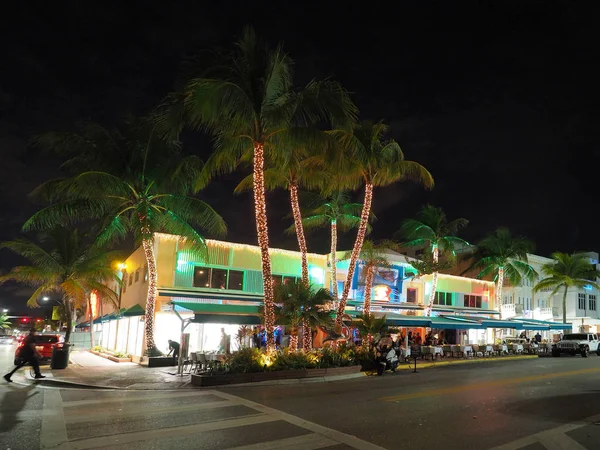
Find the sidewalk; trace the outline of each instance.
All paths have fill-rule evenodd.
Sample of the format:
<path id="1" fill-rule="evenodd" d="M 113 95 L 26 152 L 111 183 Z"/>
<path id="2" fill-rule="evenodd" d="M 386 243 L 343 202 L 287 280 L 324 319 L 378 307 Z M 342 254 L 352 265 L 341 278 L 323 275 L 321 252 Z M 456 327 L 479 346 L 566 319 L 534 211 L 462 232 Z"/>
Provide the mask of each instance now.
<path id="1" fill-rule="evenodd" d="M 117 363 L 90 353 L 86 351 L 73 351 L 70 356 L 70 365 L 65 369 L 53 370 L 48 366 L 42 366 L 41 371 L 47 378 L 35 382 L 45 386 L 60 387 L 91 387 L 117 389 L 146 390 L 166 390 L 186 388 L 195 389 L 190 383 L 189 374 L 181 377 L 176 374 L 177 367 L 147 368 L 134 363 Z M 29 383 L 28 371 L 22 371 Z"/>
<path id="2" fill-rule="evenodd" d="M 189 373 L 181 377 L 176 374 L 177 367 L 155 368 L 144 367 L 134 363 L 116 363 L 85 351 L 75 351 L 70 356 L 70 364 L 66 369 L 58 370 L 52 370 L 47 366 L 42 366 L 42 372 L 47 378 L 35 382 L 43 386 L 58 387 L 141 390 L 203 389 L 191 385 Z M 426 361 L 418 360 L 417 365 L 417 371 L 425 369 L 455 365 L 508 361 L 538 359 L 537 355 L 510 356 L 448 360 Z M 363 373 L 349 376 L 326 377 L 315 379 L 302 380 L 268 381 L 250 384 L 253 386 L 275 384 L 291 384 L 295 382 L 329 382 L 373 374 Z M 31 378 L 28 371 L 19 371 L 22 377 L 21 381 L 29 384 L 34 382 Z M 401 372 L 413 370 L 415 365 L 411 364 L 402 364 L 397 371 Z"/>

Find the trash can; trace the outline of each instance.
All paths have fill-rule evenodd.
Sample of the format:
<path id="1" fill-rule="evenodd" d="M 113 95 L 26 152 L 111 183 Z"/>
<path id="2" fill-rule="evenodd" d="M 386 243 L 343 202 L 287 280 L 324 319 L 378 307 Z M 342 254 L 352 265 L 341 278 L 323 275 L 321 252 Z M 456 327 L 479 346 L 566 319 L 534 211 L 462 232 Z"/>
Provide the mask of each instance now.
<path id="1" fill-rule="evenodd" d="M 68 366 L 69 358 L 70 344 L 65 344 L 61 346 L 54 346 L 53 348 L 51 360 L 50 365 L 51 369 L 64 369 Z"/>

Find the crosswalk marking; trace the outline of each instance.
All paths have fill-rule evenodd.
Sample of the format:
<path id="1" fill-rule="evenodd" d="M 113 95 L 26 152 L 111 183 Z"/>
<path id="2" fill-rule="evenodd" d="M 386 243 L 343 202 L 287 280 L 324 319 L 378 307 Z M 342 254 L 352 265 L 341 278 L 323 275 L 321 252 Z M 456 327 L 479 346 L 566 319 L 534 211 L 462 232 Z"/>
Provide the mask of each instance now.
<path id="1" fill-rule="evenodd" d="M 40 436 L 41 448 L 53 448 L 67 441 L 67 435 L 60 392 L 57 390 L 42 390 L 44 396 L 42 422 Z"/>
<path id="2" fill-rule="evenodd" d="M 162 439 L 169 437 L 180 437 L 184 435 L 197 434 L 209 431 L 220 430 L 270 422 L 278 420 L 277 418 L 262 414 L 258 414 L 253 416 L 221 420 L 199 424 L 149 430 L 89 438 L 78 440 L 74 440 L 69 442 L 73 450 L 81 450 L 99 448 L 111 445 L 122 445 L 142 441 Z"/>
<path id="3" fill-rule="evenodd" d="M 598 414 L 581 420 L 552 428 L 552 429 L 537 433 L 494 447 L 488 450 L 517 450 L 530 445 L 538 443 L 542 445 L 548 450 L 586 450 L 580 444 L 566 435 L 566 433 L 591 424 L 600 420 L 600 414 Z"/>
<path id="4" fill-rule="evenodd" d="M 203 396 L 214 395 L 214 391 L 201 391 L 197 392 L 166 392 L 158 394 L 144 395 L 139 395 L 135 397 L 126 396 L 122 395 L 113 397 L 98 398 L 87 400 L 63 401 L 63 407 L 69 407 L 84 406 L 109 403 L 134 402 L 143 402 L 166 399 L 172 399 L 182 397 L 199 396 L 199 397 Z"/>
<path id="5" fill-rule="evenodd" d="M 318 434 L 308 434 L 304 435 L 288 438 L 242 446 L 231 448 L 227 450 L 276 450 L 280 449 L 285 450 L 313 450 L 336 445 L 338 442 Z"/>
<path id="6" fill-rule="evenodd" d="M 187 404 L 179 406 L 175 406 L 155 408 L 144 408 L 140 409 L 138 405 L 129 405 L 121 410 L 117 411 L 93 412 L 95 411 L 88 412 L 76 411 L 71 413 L 66 410 L 65 417 L 70 424 L 77 423 L 82 423 L 90 421 L 100 421 L 118 418 L 133 418 L 139 416 L 160 415 L 174 413 L 194 412 L 199 410 L 214 409 L 239 405 L 237 402 L 223 400 L 218 401 L 194 404 Z"/>

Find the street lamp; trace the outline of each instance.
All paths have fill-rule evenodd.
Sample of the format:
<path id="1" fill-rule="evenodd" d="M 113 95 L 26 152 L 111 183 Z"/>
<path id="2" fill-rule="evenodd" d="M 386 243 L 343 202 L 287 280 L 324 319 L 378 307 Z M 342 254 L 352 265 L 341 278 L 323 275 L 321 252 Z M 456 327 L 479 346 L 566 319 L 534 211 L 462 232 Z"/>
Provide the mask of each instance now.
<path id="1" fill-rule="evenodd" d="M 7 309 L 3 309 L 3 313 L 8 313 L 9 310 Z"/>
<path id="2" fill-rule="evenodd" d="M 44 301 L 48 301 L 49 299 L 49 297 L 45 296 L 41 299 Z"/>

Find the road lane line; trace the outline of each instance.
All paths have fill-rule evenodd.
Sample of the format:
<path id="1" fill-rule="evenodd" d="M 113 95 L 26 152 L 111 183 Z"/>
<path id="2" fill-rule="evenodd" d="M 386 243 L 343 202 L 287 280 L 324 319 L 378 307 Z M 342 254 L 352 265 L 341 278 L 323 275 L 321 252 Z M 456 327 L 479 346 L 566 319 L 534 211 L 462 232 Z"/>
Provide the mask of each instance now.
<path id="1" fill-rule="evenodd" d="M 475 383 L 438 389 L 413 392 L 409 393 L 383 397 L 378 400 L 389 402 L 395 402 L 432 396 L 459 393 L 476 389 L 481 389 L 505 386 L 509 385 L 562 377 L 575 376 L 585 374 L 600 372 L 600 368 L 590 368 L 564 372 L 559 372 L 515 378 L 510 378 L 480 383 Z"/>
<path id="2" fill-rule="evenodd" d="M 156 429 L 127 433 L 100 436 L 92 438 L 86 438 L 78 440 L 73 440 L 69 442 L 69 449 L 78 450 L 82 450 L 99 448 L 117 445 L 122 446 L 130 443 L 153 440 L 154 441 L 170 438 L 182 437 L 186 435 L 199 434 L 205 432 L 259 424 L 276 421 L 279 420 L 275 417 L 262 414 L 258 415 L 240 418 L 229 419 L 190 425 Z"/>
<path id="3" fill-rule="evenodd" d="M 60 391 L 56 390 L 44 390 L 43 410 L 40 438 L 40 448 L 45 449 L 57 448 L 59 446 L 65 449 L 70 448 L 67 443 L 68 442 Z"/>
<path id="4" fill-rule="evenodd" d="M 216 391 L 215 394 L 229 400 L 236 401 L 243 405 L 256 410 L 273 416 L 280 420 L 286 421 L 292 424 L 327 437 L 333 440 L 347 445 L 358 450 L 387 450 L 382 447 L 360 439 L 357 437 L 338 431 L 334 429 L 325 427 L 298 417 L 260 404 L 222 391 Z"/>
<path id="5" fill-rule="evenodd" d="M 545 436 L 537 441 L 545 446 L 547 450 L 588 450 L 576 441 L 572 439 L 568 436 L 564 434 L 560 435 Z"/>
<path id="6" fill-rule="evenodd" d="M 212 409 L 221 408 L 239 405 L 239 403 L 223 400 L 218 401 L 194 404 L 188 404 L 180 406 L 153 408 L 145 407 L 141 410 L 138 405 L 129 410 L 98 412 L 86 412 L 78 411 L 71 414 L 66 414 L 65 419 L 68 424 L 83 423 L 88 422 L 99 421 L 118 418 L 133 418 L 137 416 L 164 415 L 163 414 L 172 413 L 196 411 L 207 409 Z"/>
<path id="7" fill-rule="evenodd" d="M 197 396 L 199 397 L 214 394 L 214 391 L 184 392 L 177 392 L 165 391 L 164 393 L 151 395 L 133 396 L 140 391 L 137 391 L 122 391 L 123 395 L 118 396 L 116 397 L 100 398 L 89 400 L 64 401 L 62 406 L 67 407 L 94 405 L 106 403 L 133 402 L 144 402 L 152 400 L 173 399 L 173 398 L 184 397 Z M 130 396 L 123 394 L 128 392 L 132 395 Z"/>
<path id="8" fill-rule="evenodd" d="M 314 434 L 313 433 L 304 435 L 253 444 L 229 448 L 228 450 L 276 450 L 280 449 L 287 450 L 314 450 L 339 444 L 338 442 L 319 434 Z"/>

